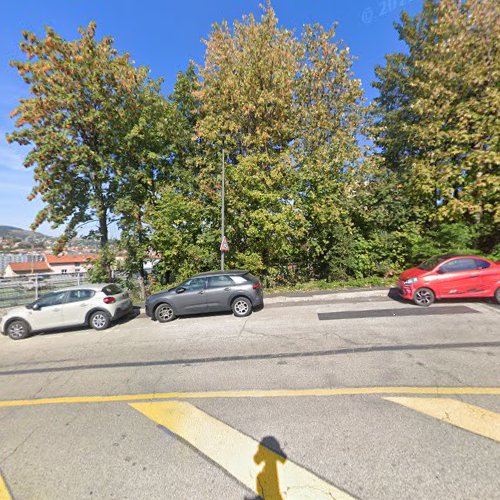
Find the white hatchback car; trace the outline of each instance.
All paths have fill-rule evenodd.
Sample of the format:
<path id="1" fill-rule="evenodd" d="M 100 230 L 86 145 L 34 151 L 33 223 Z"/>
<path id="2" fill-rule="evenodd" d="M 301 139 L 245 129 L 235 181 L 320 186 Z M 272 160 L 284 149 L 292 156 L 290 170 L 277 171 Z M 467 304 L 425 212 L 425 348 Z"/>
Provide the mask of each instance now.
<path id="1" fill-rule="evenodd" d="M 85 285 L 55 291 L 44 295 L 29 305 L 13 309 L 0 319 L 0 331 L 12 339 L 17 340 L 26 338 L 33 332 L 45 330 L 83 325 L 88 325 L 97 330 L 102 330 L 108 328 L 112 321 L 132 311 L 133 305 L 128 293 L 122 291 L 120 287 L 115 284 L 97 284 L 95 285 Z"/>

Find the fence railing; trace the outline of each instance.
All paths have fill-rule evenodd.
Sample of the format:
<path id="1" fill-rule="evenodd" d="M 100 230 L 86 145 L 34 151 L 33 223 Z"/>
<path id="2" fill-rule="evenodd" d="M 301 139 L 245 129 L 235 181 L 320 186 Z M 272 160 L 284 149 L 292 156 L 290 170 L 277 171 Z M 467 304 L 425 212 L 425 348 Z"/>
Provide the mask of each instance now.
<path id="1" fill-rule="evenodd" d="M 64 288 L 88 283 L 88 281 L 86 273 L 69 273 L 57 275 L 47 275 L 39 274 L 8 278 L 0 278 L 0 309 L 31 303 L 45 293 Z"/>

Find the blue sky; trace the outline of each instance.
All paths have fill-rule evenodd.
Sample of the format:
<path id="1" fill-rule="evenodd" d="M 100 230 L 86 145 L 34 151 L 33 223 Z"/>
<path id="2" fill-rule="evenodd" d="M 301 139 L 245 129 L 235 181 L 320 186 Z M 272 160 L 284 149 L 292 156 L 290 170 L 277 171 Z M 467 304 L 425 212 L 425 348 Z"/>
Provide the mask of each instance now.
<path id="1" fill-rule="evenodd" d="M 0 224 L 28 228 L 42 204 L 38 201 L 27 202 L 26 198 L 32 187 L 32 172 L 21 166 L 26 150 L 6 143 L 5 133 L 13 129 L 13 121 L 8 117 L 19 98 L 27 95 L 27 88 L 14 69 L 9 67 L 9 60 L 22 57 L 18 47 L 22 30 L 29 30 L 42 35 L 45 24 L 52 27 L 60 34 L 68 39 L 77 38 L 77 28 L 96 20 L 98 37 L 110 35 L 115 39 L 115 45 L 120 52 L 129 52 L 136 64 L 149 66 L 153 77 L 164 77 L 164 89 L 165 94 L 171 91 L 177 71 L 185 69 L 189 60 L 202 63 L 204 46 L 201 40 L 209 35 L 211 24 L 225 20 L 231 21 L 251 12 L 259 14 L 259 0 L 187 0 L 183 1 L 115 0 L 26 0 L 22 3 L 10 2 L 3 4 L 0 22 Z M 393 25 L 404 9 L 413 15 L 421 9 L 423 0 L 274 0 L 272 4 L 282 26 L 300 31 L 303 25 L 318 22 L 326 26 L 338 21 L 337 35 L 350 47 L 351 53 L 357 57 L 354 67 L 355 75 L 361 79 L 368 99 L 373 99 L 375 92 L 370 85 L 374 77 L 374 66 L 384 62 L 384 54 L 403 49 Z M 44 224 L 39 230 L 48 234 L 59 234 L 61 230 L 54 230 Z"/>

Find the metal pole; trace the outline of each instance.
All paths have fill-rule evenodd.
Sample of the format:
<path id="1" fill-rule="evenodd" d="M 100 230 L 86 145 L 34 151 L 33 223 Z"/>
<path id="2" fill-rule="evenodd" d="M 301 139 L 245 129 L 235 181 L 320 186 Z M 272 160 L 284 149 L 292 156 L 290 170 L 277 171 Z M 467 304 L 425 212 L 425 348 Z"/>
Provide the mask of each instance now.
<path id="1" fill-rule="evenodd" d="M 225 232 L 225 226 L 224 228 L 225 222 L 224 218 L 225 204 L 225 168 L 224 147 L 222 150 L 222 183 L 221 196 L 222 200 L 221 207 L 221 245 L 224 238 Z M 221 270 L 224 270 L 224 262 L 225 252 L 221 250 Z"/>
<path id="2" fill-rule="evenodd" d="M 32 250 L 30 259 L 31 263 L 31 274 L 35 273 L 34 272 L 34 265 L 33 261 L 34 257 L 34 235 L 32 235 L 31 240 L 31 250 Z M 37 296 L 36 298 L 38 298 Z"/>

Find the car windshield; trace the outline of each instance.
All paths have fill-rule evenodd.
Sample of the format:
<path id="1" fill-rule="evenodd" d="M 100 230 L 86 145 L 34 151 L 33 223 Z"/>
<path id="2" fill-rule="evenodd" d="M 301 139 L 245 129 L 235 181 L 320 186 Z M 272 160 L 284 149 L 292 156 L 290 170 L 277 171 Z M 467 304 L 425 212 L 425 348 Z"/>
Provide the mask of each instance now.
<path id="1" fill-rule="evenodd" d="M 114 295 L 122 293 L 122 289 L 117 285 L 116 284 L 112 284 L 103 288 L 102 290 L 107 296 L 112 295 Z"/>
<path id="2" fill-rule="evenodd" d="M 259 283 L 259 279 L 254 276 L 253 275 L 249 273 L 245 273 L 243 276 L 246 280 L 251 282 L 254 283 Z"/>
<path id="3" fill-rule="evenodd" d="M 422 263 L 418 266 L 418 269 L 425 270 L 431 270 L 437 266 L 439 264 L 448 258 L 450 257 L 446 255 L 441 255 L 439 256 L 434 256 L 428 259 Z"/>

